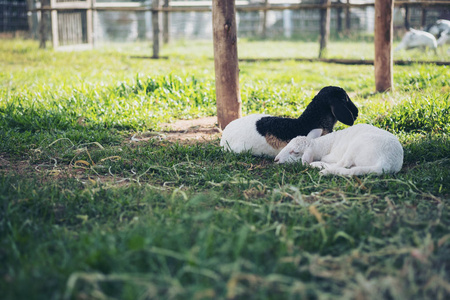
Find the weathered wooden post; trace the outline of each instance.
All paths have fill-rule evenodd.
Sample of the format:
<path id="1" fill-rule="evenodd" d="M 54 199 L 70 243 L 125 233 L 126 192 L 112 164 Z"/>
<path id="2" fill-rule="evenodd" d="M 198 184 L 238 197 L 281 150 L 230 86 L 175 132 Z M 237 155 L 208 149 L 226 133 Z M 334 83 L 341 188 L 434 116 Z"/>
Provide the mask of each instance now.
<path id="1" fill-rule="evenodd" d="M 426 23 L 427 13 L 427 9 L 425 7 L 421 6 L 422 10 L 421 11 L 421 26 L 424 27 L 425 27 Z"/>
<path id="2" fill-rule="evenodd" d="M 323 0 L 323 4 L 327 7 L 320 9 L 320 41 L 319 58 L 323 58 L 326 54 L 326 50 L 329 37 L 330 29 L 330 8 L 331 0 Z"/>
<path id="3" fill-rule="evenodd" d="M 409 7 L 406 3 L 404 6 L 405 9 L 404 24 L 405 29 L 408 30 L 410 29 L 410 12 Z"/>
<path id="4" fill-rule="evenodd" d="M 159 58 L 159 49 L 160 45 L 159 40 L 160 36 L 159 7 L 160 9 L 159 0 L 152 0 L 152 18 L 153 38 L 153 58 Z"/>
<path id="5" fill-rule="evenodd" d="M 346 34 L 349 34 L 351 29 L 351 21 L 350 4 L 350 0 L 347 0 L 346 5 L 347 3 L 345 10 L 345 14 L 346 30 Z"/>
<path id="6" fill-rule="evenodd" d="M 38 32 L 37 30 L 38 26 L 37 17 L 37 13 L 30 13 L 27 18 L 28 20 L 29 32 L 29 36 L 34 39 L 37 39 L 38 37 Z M 27 7 L 29 11 L 37 9 L 36 8 L 36 4 L 34 0 L 27 0 Z"/>
<path id="7" fill-rule="evenodd" d="M 48 8 L 50 4 L 50 0 L 42 0 L 41 3 L 40 19 L 39 30 L 39 39 L 40 41 L 39 48 L 45 49 L 46 47 L 47 35 L 48 31 L 47 20 L 46 14 L 43 8 Z"/>
<path id="8" fill-rule="evenodd" d="M 89 7 L 86 12 L 86 17 L 87 37 L 87 44 L 89 44 L 92 48 L 94 45 L 94 39 L 93 35 L 94 31 L 93 23 L 94 21 L 93 16 L 94 10 L 95 0 L 88 0 Z"/>
<path id="9" fill-rule="evenodd" d="M 375 83 L 377 92 L 384 92 L 389 90 L 393 90 L 393 53 L 392 49 L 393 33 L 393 18 L 394 0 L 375 0 L 375 30 L 374 34 L 375 54 L 374 64 L 375 72 Z"/>
<path id="10" fill-rule="evenodd" d="M 219 126 L 223 129 L 232 121 L 241 117 L 241 102 L 239 86 L 239 73 L 237 49 L 237 27 L 235 13 L 235 0 L 213 0 L 212 10 L 213 24 L 214 57 L 215 69 L 216 97 L 217 114 Z"/>
<path id="11" fill-rule="evenodd" d="M 342 8 L 340 5 L 337 9 L 337 31 L 340 35 L 342 32 Z M 338 4 L 342 4 L 342 1 L 340 0 L 338 0 Z"/>
<path id="12" fill-rule="evenodd" d="M 51 25 L 52 39 L 53 49 L 57 49 L 60 45 L 59 27 L 60 25 L 58 18 L 58 12 L 56 9 L 52 9 L 50 13 L 51 21 Z M 58 5 L 57 4 L 56 0 L 50 0 L 50 4 L 52 8 L 56 8 L 54 7 Z"/>
<path id="13" fill-rule="evenodd" d="M 168 44 L 169 42 L 169 32 L 170 16 L 168 11 L 165 11 L 163 14 L 163 42 L 164 44 Z M 164 8 L 168 8 L 169 6 L 169 0 L 164 0 L 163 6 Z"/>
<path id="14" fill-rule="evenodd" d="M 262 29 L 262 37 L 265 38 L 267 37 L 267 15 L 268 11 L 266 10 L 263 11 Z M 264 0 L 264 6 L 267 7 L 269 6 L 268 0 Z"/>

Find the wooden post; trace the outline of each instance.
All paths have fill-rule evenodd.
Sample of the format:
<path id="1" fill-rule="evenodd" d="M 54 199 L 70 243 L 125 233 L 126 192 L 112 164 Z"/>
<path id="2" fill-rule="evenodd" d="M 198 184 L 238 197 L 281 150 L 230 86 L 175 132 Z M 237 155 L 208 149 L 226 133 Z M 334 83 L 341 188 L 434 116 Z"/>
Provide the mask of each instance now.
<path id="1" fill-rule="evenodd" d="M 47 21 L 46 14 L 44 10 L 41 10 L 40 13 L 40 20 L 39 29 L 40 43 L 39 48 L 43 48 L 44 49 L 46 48 L 47 34 L 48 31 L 47 26 Z M 48 7 L 50 3 L 50 0 L 42 0 L 41 3 L 41 9 L 45 7 Z"/>
<path id="2" fill-rule="evenodd" d="M 52 34 L 52 38 L 53 48 L 55 49 L 59 47 L 59 32 L 58 27 L 59 23 L 58 18 L 58 14 L 57 10 L 52 10 L 51 13 L 51 22 Z"/>
<path id="3" fill-rule="evenodd" d="M 350 0 L 347 0 L 347 5 L 345 9 L 345 15 L 346 29 L 346 34 L 349 34 L 351 29 L 351 20 L 350 5 Z"/>
<path id="4" fill-rule="evenodd" d="M 377 92 L 384 92 L 389 90 L 393 90 L 393 53 L 392 49 L 393 33 L 393 18 L 394 0 L 375 0 L 375 30 L 374 34 L 375 52 L 374 66 L 375 70 L 375 83 Z"/>
<path id="5" fill-rule="evenodd" d="M 93 9 L 95 2 L 95 0 L 88 0 L 89 7 L 86 12 L 86 24 L 87 28 L 86 29 L 87 35 L 86 37 L 87 41 L 86 41 L 88 45 L 93 46 Z"/>
<path id="6" fill-rule="evenodd" d="M 59 30 L 60 22 L 58 19 L 58 10 L 54 9 L 52 10 L 51 11 L 51 24 L 52 40 L 53 48 L 56 49 L 58 48 L 60 44 L 59 37 Z M 50 2 L 50 5 L 53 9 L 57 6 L 57 1 L 55 0 L 46 0 Z M 63 23 L 62 20 L 61 23 Z"/>
<path id="7" fill-rule="evenodd" d="M 267 15 L 268 11 L 266 10 L 263 11 L 262 29 L 262 37 L 265 38 L 267 37 Z M 267 6 L 269 5 L 268 1 L 270 0 L 264 0 L 264 6 L 268 7 Z"/>
<path id="8" fill-rule="evenodd" d="M 319 58 L 322 58 L 326 56 L 326 50 L 329 37 L 330 29 L 330 10 L 329 5 L 331 4 L 331 0 L 323 0 L 323 4 L 328 6 L 325 8 L 320 9 L 320 41 Z"/>
<path id="9" fill-rule="evenodd" d="M 153 58 L 159 58 L 160 43 L 159 42 L 160 35 L 159 16 L 159 12 L 158 10 L 160 6 L 159 5 L 159 0 L 152 0 L 152 17 L 153 37 Z"/>
<path id="10" fill-rule="evenodd" d="M 169 11 L 168 13 L 167 11 L 163 13 L 163 42 L 164 44 L 168 44 L 169 42 L 169 26 L 170 22 L 169 15 Z M 164 8 L 168 8 L 169 6 L 169 0 L 164 0 L 163 6 Z"/>
<path id="11" fill-rule="evenodd" d="M 37 29 L 37 14 L 33 12 L 33 13 L 28 14 L 27 20 L 28 18 L 29 33 L 29 37 L 33 38 L 31 39 L 36 39 L 38 38 Z M 36 9 L 36 3 L 32 0 L 27 0 L 27 7 L 29 11 Z"/>
<path id="12" fill-rule="evenodd" d="M 405 4 L 404 8 L 405 8 L 404 25 L 405 29 L 408 30 L 410 29 L 410 12 L 409 8 L 407 4 Z"/>
<path id="13" fill-rule="evenodd" d="M 422 6 L 421 17 L 421 26 L 424 27 L 426 26 L 426 21 L 427 9 L 423 7 Z"/>
<path id="14" fill-rule="evenodd" d="M 40 42 L 39 44 L 39 48 L 44 49 L 46 48 L 47 33 L 46 28 L 46 23 L 44 11 L 41 10 L 40 12 L 41 18 L 40 16 L 39 31 L 39 38 Z"/>
<path id="15" fill-rule="evenodd" d="M 213 0 L 212 10 L 213 22 L 214 61 L 215 65 L 216 98 L 217 114 L 219 126 L 223 129 L 232 121 L 241 117 L 241 101 L 239 87 L 239 73 L 237 49 L 237 27 L 235 15 L 235 0 Z"/>
<path id="16" fill-rule="evenodd" d="M 338 7 L 337 10 L 337 31 L 340 35 L 342 32 L 342 7 Z M 338 4 L 340 4 L 342 3 L 341 0 L 338 0 Z"/>

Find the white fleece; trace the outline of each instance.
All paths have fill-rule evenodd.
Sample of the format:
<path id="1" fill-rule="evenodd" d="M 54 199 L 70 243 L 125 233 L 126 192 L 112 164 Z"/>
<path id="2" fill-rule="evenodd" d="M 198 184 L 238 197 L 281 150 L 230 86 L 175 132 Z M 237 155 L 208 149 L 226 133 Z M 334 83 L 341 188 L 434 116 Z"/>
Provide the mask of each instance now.
<path id="1" fill-rule="evenodd" d="M 295 162 L 301 159 L 304 164 L 309 164 L 314 167 L 322 169 L 321 174 L 356 175 L 361 175 L 370 173 L 374 173 L 380 175 L 384 173 L 395 173 L 400 171 L 403 163 L 403 149 L 396 136 L 386 131 L 367 124 L 357 124 L 343 130 L 333 132 L 323 136 L 313 139 L 310 135 L 297 137 L 291 140 L 289 144 L 276 156 L 275 161 L 279 163 L 284 163 Z"/>

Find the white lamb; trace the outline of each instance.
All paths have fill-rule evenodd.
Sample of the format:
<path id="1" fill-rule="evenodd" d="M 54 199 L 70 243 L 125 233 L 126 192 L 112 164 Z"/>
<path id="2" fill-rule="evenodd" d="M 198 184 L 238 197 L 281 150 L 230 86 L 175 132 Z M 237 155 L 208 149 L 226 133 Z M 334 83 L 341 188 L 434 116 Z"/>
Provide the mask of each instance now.
<path id="1" fill-rule="evenodd" d="M 414 48 L 428 48 L 433 49 L 436 53 L 437 43 L 436 39 L 432 33 L 419 30 L 411 29 L 407 32 L 402 39 L 401 43 L 395 48 L 395 51 L 398 51 L 402 49 L 406 49 L 406 50 Z"/>
<path id="2" fill-rule="evenodd" d="M 440 37 L 442 33 L 446 31 L 450 31 L 450 20 L 449 20 L 442 19 L 438 20 L 432 25 L 430 27 L 427 31 L 434 35 L 436 37 Z"/>
<path id="3" fill-rule="evenodd" d="M 450 30 L 448 30 L 441 33 L 440 36 L 437 41 L 437 46 L 440 47 L 445 45 L 445 44 L 450 42 Z"/>
<path id="4" fill-rule="evenodd" d="M 295 137 L 275 158 L 275 162 L 280 163 L 290 163 L 295 162 L 301 159 L 303 164 L 309 164 L 314 167 L 322 169 L 321 174 L 333 174 L 350 176 L 355 175 L 362 175 L 372 173 L 380 175 L 384 173 L 395 173 L 400 171 L 403 163 L 403 149 L 396 136 L 386 131 L 367 124 L 357 124 L 345 129 L 321 136 L 321 129 L 316 129 L 312 131 L 306 136 Z"/>

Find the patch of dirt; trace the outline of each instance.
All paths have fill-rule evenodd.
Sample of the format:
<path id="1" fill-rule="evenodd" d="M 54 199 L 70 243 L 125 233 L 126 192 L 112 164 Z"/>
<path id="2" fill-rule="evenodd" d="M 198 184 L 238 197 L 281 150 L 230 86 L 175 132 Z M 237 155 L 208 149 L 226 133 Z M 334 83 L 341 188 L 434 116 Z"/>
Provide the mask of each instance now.
<path id="1" fill-rule="evenodd" d="M 33 167 L 30 165 L 29 160 L 17 160 L 11 159 L 10 155 L 6 153 L 0 153 L 0 172 L 4 173 L 5 174 L 11 171 L 14 171 L 21 175 L 24 175 L 34 171 Z"/>
<path id="2" fill-rule="evenodd" d="M 155 133 L 143 134 L 139 136 L 133 136 L 130 141 L 137 142 L 144 141 L 156 138 L 173 142 L 177 142 L 177 141 L 189 143 L 190 142 L 207 142 L 215 140 L 221 137 L 222 132 L 217 123 L 217 117 L 204 117 L 199 119 L 187 120 L 179 120 L 173 123 L 164 123 L 160 125 L 162 130 L 161 132 Z"/>
<path id="3" fill-rule="evenodd" d="M 161 124 L 161 127 L 168 130 L 173 131 L 182 131 L 193 130 L 197 128 L 215 128 L 219 129 L 218 126 L 217 121 L 217 117 L 203 117 L 203 118 L 188 120 L 177 120 L 176 122 L 172 123 L 165 123 Z"/>

